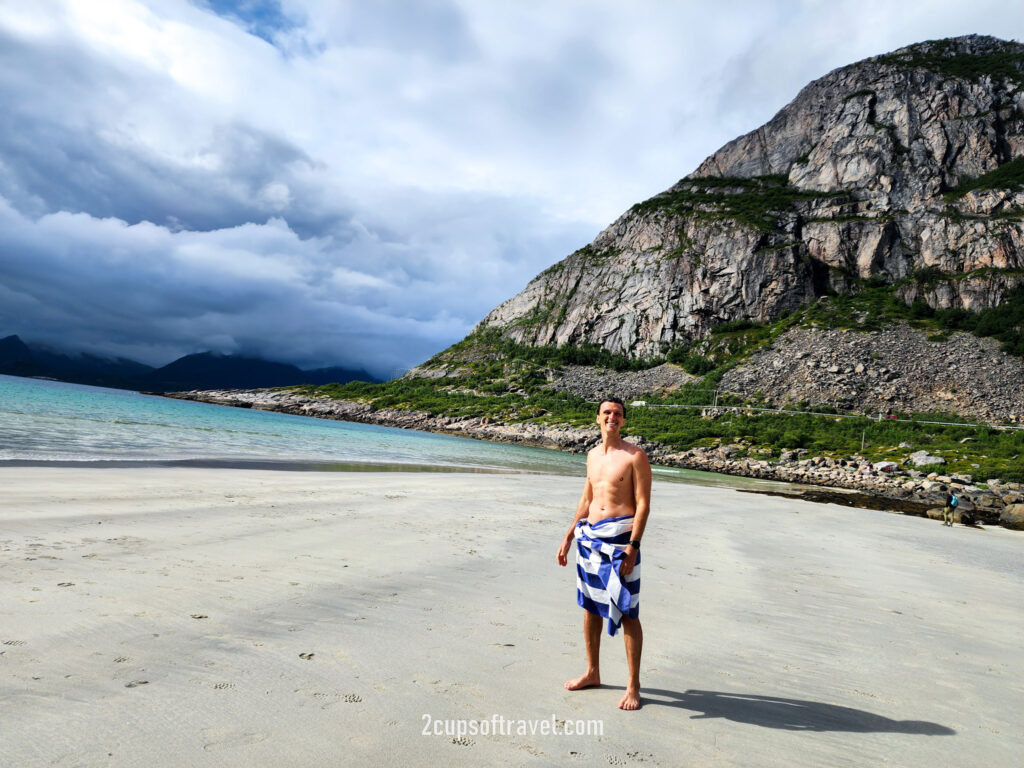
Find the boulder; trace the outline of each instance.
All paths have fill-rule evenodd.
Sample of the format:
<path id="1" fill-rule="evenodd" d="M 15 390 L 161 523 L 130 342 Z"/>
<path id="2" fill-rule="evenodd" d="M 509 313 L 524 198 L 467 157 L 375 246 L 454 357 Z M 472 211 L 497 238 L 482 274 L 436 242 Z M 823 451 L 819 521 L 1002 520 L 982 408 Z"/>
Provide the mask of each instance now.
<path id="1" fill-rule="evenodd" d="M 1004 527 L 1014 530 L 1024 530 L 1024 504 L 1010 504 L 1002 510 L 999 517 L 999 524 Z"/>
<path id="2" fill-rule="evenodd" d="M 931 455 L 924 449 L 908 455 L 907 461 L 918 467 L 936 464 L 945 464 L 945 459 Z"/>

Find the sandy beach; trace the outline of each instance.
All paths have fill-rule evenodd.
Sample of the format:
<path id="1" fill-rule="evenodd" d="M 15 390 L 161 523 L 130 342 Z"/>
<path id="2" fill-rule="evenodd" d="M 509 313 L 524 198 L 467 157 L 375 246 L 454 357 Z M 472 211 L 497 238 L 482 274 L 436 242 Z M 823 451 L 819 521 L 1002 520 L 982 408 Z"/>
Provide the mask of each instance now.
<path id="1" fill-rule="evenodd" d="M 949 528 L 925 519 L 656 480 L 643 554 L 644 708 L 632 714 L 616 710 L 626 676 L 622 637 L 603 638 L 602 688 L 570 693 L 561 684 L 584 669 L 580 609 L 575 606 L 575 572 L 555 565 L 555 549 L 571 518 L 582 482 L 578 478 L 503 474 L 329 473 L 180 468 L 97 469 L 3 467 L 0 471 L 0 701 L 0 764 L 8 766 L 214 766 L 459 765 L 868 766 L 1014 765 L 1022 755 L 1024 535 L 997 528 Z M 596 729 L 604 735 L 551 734 L 546 730 Z"/>

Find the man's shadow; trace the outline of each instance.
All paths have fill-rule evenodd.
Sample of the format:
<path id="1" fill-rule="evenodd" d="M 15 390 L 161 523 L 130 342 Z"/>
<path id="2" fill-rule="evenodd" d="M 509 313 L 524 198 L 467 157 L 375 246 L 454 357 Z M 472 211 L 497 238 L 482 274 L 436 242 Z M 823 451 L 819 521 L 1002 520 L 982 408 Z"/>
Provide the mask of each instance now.
<path id="1" fill-rule="evenodd" d="M 749 694 L 694 690 L 688 690 L 682 693 L 664 689 L 642 688 L 642 702 L 644 706 L 665 706 L 682 708 L 698 712 L 692 719 L 723 718 L 737 722 L 784 730 L 822 732 L 831 731 L 867 733 L 872 732 L 885 732 L 924 735 L 955 735 L 955 730 L 932 722 L 909 720 L 895 720 L 862 710 L 815 701 Z"/>

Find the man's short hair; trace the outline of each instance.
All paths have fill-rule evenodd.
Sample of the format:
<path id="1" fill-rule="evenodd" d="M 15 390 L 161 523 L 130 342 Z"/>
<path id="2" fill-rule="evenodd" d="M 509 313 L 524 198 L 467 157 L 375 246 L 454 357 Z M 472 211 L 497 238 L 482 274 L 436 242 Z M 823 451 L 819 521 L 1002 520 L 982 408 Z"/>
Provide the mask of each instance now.
<path id="1" fill-rule="evenodd" d="M 622 415 L 624 419 L 626 416 L 626 409 L 625 405 L 623 401 L 617 397 L 609 396 L 610 397 L 605 397 L 599 402 L 598 407 L 598 413 L 600 413 L 600 409 L 602 404 L 606 402 L 614 403 L 619 405 L 622 410 Z"/>

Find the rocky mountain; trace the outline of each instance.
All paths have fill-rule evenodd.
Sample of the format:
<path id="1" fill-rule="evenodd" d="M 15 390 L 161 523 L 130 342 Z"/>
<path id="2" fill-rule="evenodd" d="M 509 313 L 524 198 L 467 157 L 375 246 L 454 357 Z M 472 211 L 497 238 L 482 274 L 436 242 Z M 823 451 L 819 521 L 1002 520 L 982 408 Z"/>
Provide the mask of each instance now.
<path id="1" fill-rule="evenodd" d="M 632 207 L 588 245 L 551 267 L 485 317 L 476 330 L 496 330 L 506 339 L 530 346 L 591 344 L 636 358 L 653 357 L 707 336 L 713 327 L 735 320 L 770 321 L 826 295 L 849 295 L 868 285 L 889 285 L 902 302 L 971 310 L 993 307 L 1024 280 L 1024 45 L 974 35 L 918 44 L 840 68 L 809 84 L 767 124 L 728 143 L 668 190 Z"/>

